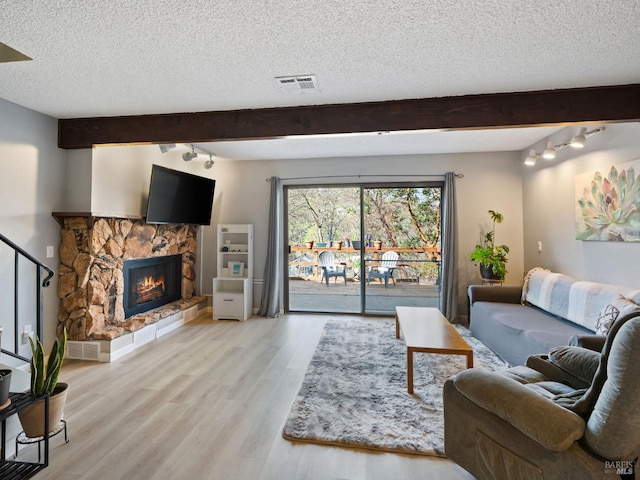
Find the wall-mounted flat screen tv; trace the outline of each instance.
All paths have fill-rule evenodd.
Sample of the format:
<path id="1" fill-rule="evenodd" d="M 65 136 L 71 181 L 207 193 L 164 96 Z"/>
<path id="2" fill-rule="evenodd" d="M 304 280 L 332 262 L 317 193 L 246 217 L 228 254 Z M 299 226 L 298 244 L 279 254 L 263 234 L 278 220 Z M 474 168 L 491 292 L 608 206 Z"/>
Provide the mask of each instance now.
<path id="1" fill-rule="evenodd" d="M 215 180 L 171 169 L 157 165 L 153 165 L 152 170 L 146 215 L 146 222 L 156 224 L 185 224 L 210 225 L 215 185 Z"/>

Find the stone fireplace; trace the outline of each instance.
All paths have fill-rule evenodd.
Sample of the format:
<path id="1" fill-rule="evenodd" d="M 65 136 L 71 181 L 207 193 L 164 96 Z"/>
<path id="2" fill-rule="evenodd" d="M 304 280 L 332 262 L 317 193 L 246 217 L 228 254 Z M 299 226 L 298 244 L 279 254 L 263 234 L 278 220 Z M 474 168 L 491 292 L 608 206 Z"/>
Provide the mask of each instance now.
<path id="1" fill-rule="evenodd" d="M 58 314 L 58 334 L 66 327 L 70 340 L 112 340 L 126 333 L 135 331 L 160 319 L 162 314 L 157 312 L 159 304 L 169 303 L 165 308 L 171 313 L 203 301 L 205 297 L 195 297 L 196 226 L 186 225 L 147 225 L 142 219 L 116 218 L 86 214 L 53 214 L 62 226 L 58 288 L 60 303 Z M 141 295 L 133 303 L 127 298 L 132 287 Z M 152 314 L 142 313 L 149 309 L 154 309 Z M 146 277 L 162 277 L 150 280 Z"/>

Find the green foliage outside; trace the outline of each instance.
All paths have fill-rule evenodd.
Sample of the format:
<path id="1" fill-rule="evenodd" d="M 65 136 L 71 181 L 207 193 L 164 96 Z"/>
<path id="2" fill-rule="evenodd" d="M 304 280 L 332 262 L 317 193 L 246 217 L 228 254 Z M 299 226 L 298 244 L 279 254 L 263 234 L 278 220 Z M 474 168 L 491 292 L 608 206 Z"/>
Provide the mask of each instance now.
<path id="1" fill-rule="evenodd" d="M 292 188 L 288 190 L 288 198 L 289 244 L 303 246 L 307 242 L 313 240 L 316 245 L 333 241 L 382 241 L 383 247 L 418 248 L 440 247 L 441 238 L 440 225 L 440 187 L 367 188 L 363 189 L 363 203 L 365 232 L 360 239 L 360 187 L 315 187 L 313 188 Z M 430 278 L 437 278 L 438 266 L 434 263 L 417 263 L 407 269 L 416 269 L 408 275 Z M 422 253 L 404 253 L 400 256 L 405 260 L 435 260 Z"/>

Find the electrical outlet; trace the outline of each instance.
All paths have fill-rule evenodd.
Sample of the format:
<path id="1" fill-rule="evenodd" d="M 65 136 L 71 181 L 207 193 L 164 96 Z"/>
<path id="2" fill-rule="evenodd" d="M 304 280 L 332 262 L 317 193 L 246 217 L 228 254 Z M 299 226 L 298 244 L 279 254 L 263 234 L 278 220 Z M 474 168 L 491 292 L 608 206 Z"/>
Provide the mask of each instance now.
<path id="1" fill-rule="evenodd" d="M 47 246 L 46 249 L 46 258 L 53 258 L 54 256 L 54 246 Z"/>

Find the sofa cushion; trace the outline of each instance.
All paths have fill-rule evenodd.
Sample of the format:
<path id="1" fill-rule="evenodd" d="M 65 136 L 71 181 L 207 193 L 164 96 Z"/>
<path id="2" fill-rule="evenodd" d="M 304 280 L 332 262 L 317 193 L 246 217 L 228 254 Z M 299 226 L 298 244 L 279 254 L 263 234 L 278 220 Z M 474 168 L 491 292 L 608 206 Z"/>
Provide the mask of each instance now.
<path id="1" fill-rule="evenodd" d="M 525 365 L 528 356 L 547 352 L 552 348 L 559 345 L 566 345 L 571 337 L 575 335 L 584 335 L 592 332 L 576 324 L 555 317 L 535 307 L 525 306 L 516 304 L 480 301 L 473 304 L 470 327 L 472 334 L 495 352 L 504 360 L 511 365 Z"/>
<path id="2" fill-rule="evenodd" d="M 530 438 L 544 447 L 555 452 L 564 451 L 584 435 L 585 424 L 584 420 L 574 413 L 557 405 L 544 394 L 503 375 L 495 374 L 482 369 L 468 369 L 456 375 L 453 380 L 456 387 L 466 398 L 480 407 L 501 418 Z"/>
<path id="3" fill-rule="evenodd" d="M 600 353 L 585 348 L 569 346 L 562 346 L 553 348 L 549 352 L 549 357 L 550 361 L 564 371 L 576 377 L 586 384 L 590 384 L 592 381 L 599 364 L 600 358 Z"/>

